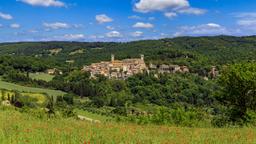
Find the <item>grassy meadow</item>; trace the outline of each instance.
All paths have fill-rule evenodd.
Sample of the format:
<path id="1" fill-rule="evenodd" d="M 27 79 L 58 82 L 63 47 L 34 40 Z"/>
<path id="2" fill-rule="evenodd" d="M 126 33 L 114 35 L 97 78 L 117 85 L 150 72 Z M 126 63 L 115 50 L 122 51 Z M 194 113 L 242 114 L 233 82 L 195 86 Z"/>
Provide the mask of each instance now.
<path id="1" fill-rule="evenodd" d="M 7 82 L 3 81 L 0 80 L 0 89 L 4 89 L 14 91 L 24 92 L 31 93 L 45 93 L 51 96 L 57 96 L 64 95 L 65 93 L 61 91 L 55 90 L 46 89 L 40 88 L 36 88 L 23 86 Z"/>
<path id="2" fill-rule="evenodd" d="M 47 99 L 46 100 L 46 95 L 42 93 L 35 93 L 21 92 L 21 94 L 20 92 L 21 96 L 27 96 L 29 97 L 37 100 L 37 104 L 41 104 L 40 105 L 44 104 Z M 5 98 L 3 99 L 8 99 L 8 97 L 11 97 L 15 95 L 15 92 L 13 91 L 11 91 L 0 89 L 0 98 L 2 99 L 3 96 Z"/>
<path id="3" fill-rule="evenodd" d="M 225 128 L 221 129 L 213 128 L 183 128 L 167 126 L 147 125 L 139 125 L 127 123 L 106 122 L 98 123 L 92 123 L 84 121 L 79 121 L 74 118 L 64 119 L 53 119 L 49 120 L 45 119 L 39 119 L 32 116 L 32 114 L 25 114 L 8 108 L 0 111 L 0 143 L 7 144 L 84 144 L 89 144 L 93 143 L 98 144 L 103 144 L 107 143 L 116 144 L 128 144 L 132 143 L 137 144 L 189 144 L 256 144 L 256 129 L 250 128 Z"/>
<path id="4" fill-rule="evenodd" d="M 50 81 L 55 77 L 52 75 L 50 75 L 46 73 L 30 73 L 29 76 L 31 79 L 38 80 L 43 80 L 49 82 Z"/>

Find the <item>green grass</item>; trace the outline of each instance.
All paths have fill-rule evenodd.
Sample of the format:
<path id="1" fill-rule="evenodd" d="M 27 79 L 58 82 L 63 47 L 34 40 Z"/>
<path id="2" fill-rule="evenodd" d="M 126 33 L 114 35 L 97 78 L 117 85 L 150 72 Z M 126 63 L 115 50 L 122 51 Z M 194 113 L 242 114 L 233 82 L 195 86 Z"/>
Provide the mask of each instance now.
<path id="1" fill-rule="evenodd" d="M 29 96 L 29 97 L 37 99 L 37 103 L 39 104 L 43 104 L 46 100 L 46 95 L 41 93 L 22 92 L 21 94 L 20 92 L 21 96 Z M 0 98 L 2 99 L 3 96 L 5 98 L 3 99 L 8 99 L 8 96 L 11 97 L 15 95 L 15 92 L 13 91 L 11 91 L 0 89 Z"/>
<path id="2" fill-rule="evenodd" d="M 30 78 L 37 80 L 43 80 L 48 82 L 52 80 L 54 77 L 53 75 L 50 75 L 46 73 L 31 73 L 29 74 Z"/>
<path id="3" fill-rule="evenodd" d="M 35 93 L 45 93 L 51 96 L 58 96 L 63 95 L 66 93 L 61 91 L 55 90 L 46 89 L 40 88 L 36 88 L 23 86 L 7 82 L 1 81 L 0 79 L 0 89 L 12 90 L 22 92 L 26 92 L 30 93 L 28 92 Z"/>
<path id="4" fill-rule="evenodd" d="M 20 113 L 13 110 L 0 110 L 0 143 L 3 144 L 50 144 L 48 143 L 57 144 L 122 144 L 162 144 L 217 144 L 256 144 L 256 128 L 225 128 L 221 129 L 213 128 L 185 128 L 151 125 L 141 125 L 110 122 L 97 124 L 84 121 L 80 121 L 72 118 L 64 119 L 41 120 L 30 116 L 33 114 Z"/>

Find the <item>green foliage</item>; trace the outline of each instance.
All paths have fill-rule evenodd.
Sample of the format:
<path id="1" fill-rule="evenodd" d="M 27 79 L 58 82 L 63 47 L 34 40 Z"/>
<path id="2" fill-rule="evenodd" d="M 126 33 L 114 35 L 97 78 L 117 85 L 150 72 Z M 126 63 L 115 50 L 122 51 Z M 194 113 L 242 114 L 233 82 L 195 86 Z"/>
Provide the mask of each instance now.
<path id="1" fill-rule="evenodd" d="M 46 106 L 49 114 L 54 116 L 61 115 L 65 117 L 74 116 L 73 107 L 80 107 L 74 100 L 74 95 L 78 95 L 81 99 L 85 97 L 90 98 L 82 107 L 90 108 L 95 107 L 100 110 L 106 107 L 111 107 L 111 110 L 103 113 L 106 115 L 117 115 L 121 121 L 125 116 L 139 123 L 148 123 L 169 124 L 185 126 L 197 126 L 204 123 L 208 123 L 209 116 L 214 126 L 226 126 L 232 124 L 247 124 L 255 125 L 255 108 L 256 103 L 255 81 L 255 69 L 256 51 L 255 47 L 256 37 L 240 37 L 218 36 L 215 37 L 183 37 L 168 39 L 139 41 L 123 43 L 107 43 L 51 42 L 19 43 L 0 44 L 0 74 L 4 80 L 16 83 L 14 84 L 0 81 L 0 87 L 8 89 L 13 89 L 21 91 L 36 91 L 45 92 L 49 95 L 59 96 L 55 104 L 53 97 L 49 98 L 48 102 Z M 117 59 L 131 58 L 138 57 L 138 54 L 144 54 L 146 63 L 161 64 L 170 64 L 185 65 L 189 67 L 191 73 L 187 74 L 165 74 L 145 73 L 136 75 L 131 77 L 126 80 L 111 80 L 99 75 L 96 79 L 91 79 L 89 73 L 80 72 L 81 67 L 96 62 L 109 60 L 111 54 L 115 54 Z M 47 82 L 29 77 L 29 74 L 35 72 L 44 72 L 46 69 L 55 67 L 64 71 L 64 74 L 55 77 Z M 207 76 L 212 66 L 216 66 L 220 70 L 222 66 L 242 62 L 249 62 L 247 63 L 233 65 L 221 71 L 221 76 L 219 84 L 214 80 L 204 80 L 203 77 Z M 11 97 L 5 97 L 13 103 L 18 99 L 28 107 L 35 107 L 29 101 L 33 102 L 36 99 Z M 52 55 L 50 51 L 56 49 L 62 49 L 59 53 Z M 74 60 L 75 64 L 67 64 L 65 60 Z M 84 53 L 69 54 L 82 49 Z M 32 87 L 48 88 L 46 89 L 37 89 Z M 150 106 L 162 108 L 156 110 Z M 48 89 L 56 89 L 62 91 L 54 91 Z M 63 96 L 63 91 L 69 94 Z M 19 85 L 25 85 L 31 87 L 23 87 Z M 139 105 L 145 106 L 142 109 Z"/>
<path id="2" fill-rule="evenodd" d="M 256 125 L 256 112 L 252 110 L 247 110 L 245 120 L 247 125 L 250 126 L 255 127 Z"/>
<path id="3" fill-rule="evenodd" d="M 107 81 L 99 83 L 95 83 L 95 88 L 94 88 L 97 94 L 97 95 L 93 96 L 95 95 L 90 96 L 92 100 L 92 101 L 95 105 L 100 107 L 105 106 L 111 106 L 115 107 L 124 106 L 126 102 L 132 100 L 133 97 L 126 85 L 125 81 L 113 80 L 109 80 L 111 81 Z"/>
<path id="4" fill-rule="evenodd" d="M 45 60 L 40 59 L 28 56 L 24 57 L 25 56 L 14 56 L 16 57 L 10 56 L 5 56 L 1 55 L 0 58 L 0 67 L 2 67 L 4 71 L 1 70 L 0 73 L 1 75 L 4 74 L 9 71 L 13 69 L 18 70 L 22 72 L 40 72 L 44 71 L 52 65 L 52 64 Z"/>
<path id="5" fill-rule="evenodd" d="M 248 110 L 252 110 L 255 111 L 256 109 L 256 64 L 252 62 L 247 62 L 249 63 L 235 64 L 225 68 L 220 79 L 220 83 L 223 87 L 223 92 L 219 99 L 226 105 L 232 109 L 231 113 L 230 118 L 231 121 L 236 122 L 242 121 L 246 122 L 247 112 Z"/>
<path id="6" fill-rule="evenodd" d="M 22 73 L 17 71 L 11 71 L 7 73 L 6 73 L 3 78 L 7 81 L 14 82 L 29 82 L 30 80 L 31 79 Z"/>
<path id="7" fill-rule="evenodd" d="M 162 107 L 157 110 L 157 112 L 153 115 L 152 120 L 153 122 L 159 124 L 170 124 L 184 126 L 190 126 L 188 127 L 195 126 L 199 126 L 200 124 L 201 123 L 205 123 L 202 121 L 207 121 L 207 118 L 204 113 L 199 111 L 200 110 L 192 110 L 194 109 L 188 110 L 183 109 L 185 108 L 170 109 Z"/>
<path id="8" fill-rule="evenodd" d="M 57 100 L 56 98 L 57 103 L 63 103 L 63 102 L 69 105 L 73 105 L 74 103 L 74 95 L 68 94 L 61 96 L 57 96 Z"/>
<path id="9" fill-rule="evenodd" d="M 210 81 L 206 81 L 199 77 L 195 75 L 191 74 L 180 74 L 164 75 L 160 75 L 158 79 L 152 74 L 141 74 L 130 78 L 127 81 L 129 88 L 135 97 L 134 102 L 146 102 L 153 103 L 159 105 L 163 105 L 168 106 L 172 103 L 179 103 L 183 105 L 189 104 L 187 105 L 204 106 L 209 106 L 214 103 L 215 100 L 212 94 L 218 88 L 215 84 Z"/>
<path id="10" fill-rule="evenodd" d="M 55 101 L 53 97 L 54 96 L 48 96 L 47 99 L 47 104 L 46 105 L 48 117 L 53 117 L 55 114 Z"/>
<path id="11" fill-rule="evenodd" d="M 256 51 L 255 44 L 256 39 L 254 36 L 250 37 L 214 36 L 216 37 L 183 37 L 168 39 L 139 41 L 124 43 L 105 43 L 95 42 L 91 43 L 69 42 L 45 42 L 23 43 L 17 43 L 1 44 L 0 55 L 27 56 L 34 56 L 35 62 L 32 59 L 27 62 L 22 62 L 25 60 L 18 60 L 18 66 L 32 63 L 37 67 L 31 70 L 41 70 L 42 62 L 48 66 L 57 66 L 65 69 L 68 67 L 65 63 L 66 60 L 75 60 L 75 64 L 72 66 L 81 66 L 105 60 L 109 60 L 111 54 L 115 54 L 117 59 L 138 57 L 138 54 L 144 54 L 147 63 L 164 64 L 170 64 L 186 65 L 190 68 L 192 72 L 196 72 L 206 76 L 205 71 L 210 69 L 212 65 L 220 66 L 220 65 L 242 61 L 255 60 Z M 55 55 L 50 55 L 50 51 L 57 48 L 63 50 Z M 70 55 L 73 52 L 82 49 L 86 52 L 85 53 Z M 20 68 L 24 69 L 25 67 Z"/>

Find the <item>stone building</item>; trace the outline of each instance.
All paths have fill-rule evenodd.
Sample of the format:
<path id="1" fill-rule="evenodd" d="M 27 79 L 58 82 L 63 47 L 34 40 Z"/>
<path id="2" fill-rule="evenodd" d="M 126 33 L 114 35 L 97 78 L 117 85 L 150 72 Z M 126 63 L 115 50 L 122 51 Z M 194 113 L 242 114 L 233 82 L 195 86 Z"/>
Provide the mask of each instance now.
<path id="1" fill-rule="evenodd" d="M 110 78 L 125 79 L 131 76 L 136 74 L 141 73 L 148 70 L 148 69 L 144 61 L 144 55 L 141 55 L 141 58 L 128 59 L 120 60 L 115 60 L 115 56 L 113 55 L 111 55 L 111 61 L 103 61 L 99 63 L 94 63 L 89 66 L 84 66 L 82 70 L 83 71 L 87 71 L 91 73 L 91 77 L 95 77 L 97 75 L 102 75 L 107 77 Z"/>
<path id="2" fill-rule="evenodd" d="M 62 71 L 55 68 L 51 69 L 46 70 L 46 73 L 50 75 L 62 75 L 64 73 Z"/>
<path id="3" fill-rule="evenodd" d="M 161 64 L 163 65 L 158 65 L 150 64 L 149 66 L 149 70 L 154 72 L 163 73 L 178 73 L 176 72 L 185 73 L 189 73 L 189 68 L 187 66 L 171 65 Z"/>
<path id="4" fill-rule="evenodd" d="M 215 78 L 219 75 L 219 71 L 217 70 L 216 66 L 212 66 L 211 70 L 208 74 L 210 78 L 214 79 Z"/>

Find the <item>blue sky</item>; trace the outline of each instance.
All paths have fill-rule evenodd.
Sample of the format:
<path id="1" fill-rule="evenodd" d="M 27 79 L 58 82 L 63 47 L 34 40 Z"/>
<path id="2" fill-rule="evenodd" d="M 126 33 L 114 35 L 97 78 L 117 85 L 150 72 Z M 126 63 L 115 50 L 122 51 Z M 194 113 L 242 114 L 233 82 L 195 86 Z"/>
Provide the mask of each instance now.
<path id="1" fill-rule="evenodd" d="M 256 34 L 256 0 L 163 0 L 7 0 L 0 0 L 0 42 L 27 41 L 49 41 L 53 40 L 68 41 L 128 41 L 144 39 L 156 39 L 166 37 L 189 36 L 236 35 L 236 36 L 247 35 L 252 35 Z"/>

